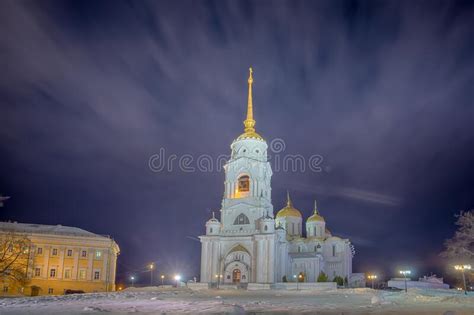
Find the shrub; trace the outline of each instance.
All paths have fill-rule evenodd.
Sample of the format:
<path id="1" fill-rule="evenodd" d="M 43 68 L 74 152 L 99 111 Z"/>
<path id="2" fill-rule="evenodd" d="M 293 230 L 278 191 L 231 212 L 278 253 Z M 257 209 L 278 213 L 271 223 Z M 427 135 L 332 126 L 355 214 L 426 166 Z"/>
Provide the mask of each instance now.
<path id="1" fill-rule="evenodd" d="M 317 279 L 317 282 L 327 282 L 328 280 L 328 279 L 327 275 L 323 272 L 321 271 Z"/>
<path id="2" fill-rule="evenodd" d="M 335 276 L 333 280 L 333 282 L 336 282 L 338 286 L 343 286 L 344 284 L 344 279 L 340 276 Z"/>

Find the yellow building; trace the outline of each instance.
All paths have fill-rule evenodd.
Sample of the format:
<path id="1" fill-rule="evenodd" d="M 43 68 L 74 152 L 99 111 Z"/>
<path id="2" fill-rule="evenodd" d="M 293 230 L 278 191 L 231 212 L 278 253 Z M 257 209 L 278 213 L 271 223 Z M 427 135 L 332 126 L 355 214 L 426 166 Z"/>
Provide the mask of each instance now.
<path id="1" fill-rule="evenodd" d="M 3 295 L 58 295 L 63 294 L 68 290 L 91 292 L 106 292 L 115 290 L 115 282 L 117 258 L 120 250 L 116 242 L 108 236 L 99 235 L 74 227 L 16 223 L 17 222 L 0 222 L 0 234 L 12 234 L 20 236 L 25 236 L 29 239 L 28 258 L 24 268 L 26 273 L 26 284 L 20 285 L 6 278 L 0 279 L 1 291 Z"/>

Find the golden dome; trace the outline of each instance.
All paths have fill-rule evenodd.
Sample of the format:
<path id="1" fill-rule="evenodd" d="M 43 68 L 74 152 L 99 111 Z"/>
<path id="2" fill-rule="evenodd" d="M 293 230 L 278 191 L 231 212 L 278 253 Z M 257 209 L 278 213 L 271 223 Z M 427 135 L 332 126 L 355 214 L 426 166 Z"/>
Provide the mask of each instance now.
<path id="1" fill-rule="evenodd" d="M 287 194 L 287 203 L 286 207 L 283 208 L 277 213 L 276 218 L 289 217 L 287 216 L 296 217 L 302 218 L 300 211 L 293 207 L 288 191 Z"/>
<path id="2" fill-rule="evenodd" d="M 314 210 L 314 212 L 312 216 L 310 216 L 307 220 L 307 222 L 325 222 L 324 218 L 320 215 L 317 209 L 317 204 L 315 199 Z"/>

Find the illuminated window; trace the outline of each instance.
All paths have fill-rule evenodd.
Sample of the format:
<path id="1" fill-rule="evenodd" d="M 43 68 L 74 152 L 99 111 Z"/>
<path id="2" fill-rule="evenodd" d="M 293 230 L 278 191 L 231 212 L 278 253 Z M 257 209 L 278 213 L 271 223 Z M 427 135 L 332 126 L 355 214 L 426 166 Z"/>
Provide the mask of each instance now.
<path id="1" fill-rule="evenodd" d="M 234 225 L 241 225 L 250 224 L 250 222 L 247 216 L 242 213 L 243 214 L 238 215 L 234 221 Z"/>
<path id="2" fill-rule="evenodd" d="M 250 176 L 244 175 L 240 177 L 239 176 L 238 183 L 238 191 L 241 192 L 248 192 L 249 190 L 249 177 Z"/>
<path id="3" fill-rule="evenodd" d="M 79 272 L 79 279 L 83 280 L 86 279 L 86 270 L 84 269 L 80 269 Z"/>
<path id="4" fill-rule="evenodd" d="M 69 269 L 65 269 L 64 273 L 64 277 L 65 279 L 69 279 L 71 276 L 71 270 Z"/>
<path id="5" fill-rule="evenodd" d="M 96 258 L 99 259 L 101 258 L 102 254 L 102 252 L 100 251 L 96 251 Z"/>

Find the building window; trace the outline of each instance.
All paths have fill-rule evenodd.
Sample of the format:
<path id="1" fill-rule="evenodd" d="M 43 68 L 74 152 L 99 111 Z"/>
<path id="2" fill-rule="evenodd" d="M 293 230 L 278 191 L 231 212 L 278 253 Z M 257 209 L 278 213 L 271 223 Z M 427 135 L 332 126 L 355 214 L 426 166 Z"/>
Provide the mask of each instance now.
<path id="1" fill-rule="evenodd" d="M 79 279 L 81 280 L 85 280 L 86 278 L 86 270 L 82 269 L 80 270 L 79 271 Z"/>
<path id="2" fill-rule="evenodd" d="M 41 247 L 38 247 L 37 250 L 37 255 L 42 255 L 42 251 L 43 252 Z"/>
<path id="3" fill-rule="evenodd" d="M 37 267 L 36 267 L 34 272 L 34 276 L 36 277 L 40 277 L 41 275 L 41 268 Z"/>
<path id="4" fill-rule="evenodd" d="M 52 254 L 53 256 L 57 256 L 58 252 L 59 251 L 55 248 L 52 249 Z"/>
<path id="5" fill-rule="evenodd" d="M 213 228 L 211 226 L 209 231 L 211 232 L 209 233 L 213 233 Z"/>
<path id="6" fill-rule="evenodd" d="M 53 288 L 48 288 L 48 294 L 53 294 Z"/>
<path id="7" fill-rule="evenodd" d="M 335 257 L 336 255 L 336 245 L 332 245 L 332 256 Z"/>
<path id="8" fill-rule="evenodd" d="M 66 279 L 70 279 L 71 277 L 71 270 L 69 269 L 65 269 L 64 274 L 64 278 Z"/>
<path id="9" fill-rule="evenodd" d="M 81 255 L 81 257 L 87 257 L 87 251 L 86 250 L 82 250 Z"/>
<path id="10" fill-rule="evenodd" d="M 301 246 L 298 246 L 298 252 L 301 252 Z"/>
<path id="11" fill-rule="evenodd" d="M 249 176 L 245 175 L 238 177 L 238 191 L 241 192 L 248 192 L 249 190 Z"/>
<path id="12" fill-rule="evenodd" d="M 56 269 L 52 268 L 54 269 L 50 269 L 50 276 L 51 278 L 55 278 L 56 276 Z"/>
<path id="13" fill-rule="evenodd" d="M 6 293 L 8 293 L 8 286 L 4 286 L 3 288 L 3 292 Z"/>
<path id="14" fill-rule="evenodd" d="M 94 280 L 100 280 L 100 271 L 94 271 Z"/>
<path id="15" fill-rule="evenodd" d="M 68 249 L 67 252 L 67 256 L 70 257 L 72 256 L 73 252 L 71 249 Z"/>
<path id="16" fill-rule="evenodd" d="M 264 231 L 267 231 L 268 229 L 267 225 L 264 226 Z"/>
<path id="17" fill-rule="evenodd" d="M 250 222 L 247 216 L 242 213 L 238 215 L 234 221 L 234 225 L 241 225 L 250 224 Z"/>
<path id="18" fill-rule="evenodd" d="M 100 259 L 102 256 L 102 252 L 98 250 L 98 251 L 95 252 L 96 259 Z"/>

